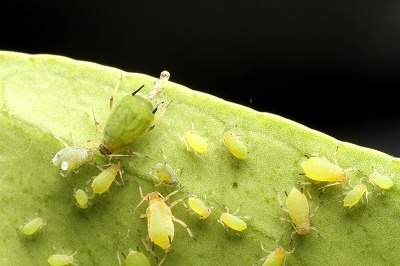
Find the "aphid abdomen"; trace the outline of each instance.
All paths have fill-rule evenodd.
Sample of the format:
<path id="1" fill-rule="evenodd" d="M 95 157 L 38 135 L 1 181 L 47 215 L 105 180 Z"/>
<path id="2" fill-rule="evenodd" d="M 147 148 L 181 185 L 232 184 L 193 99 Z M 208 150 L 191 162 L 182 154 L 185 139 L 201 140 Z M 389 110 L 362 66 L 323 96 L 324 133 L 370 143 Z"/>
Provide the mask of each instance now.
<path id="1" fill-rule="evenodd" d="M 163 200 L 153 200 L 149 202 L 149 206 L 146 211 L 146 215 L 148 220 L 148 233 L 151 241 L 162 248 L 164 250 L 168 250 L 174 237 L 174 225 L 172 219 L 172 214 L 169 207 L 165 203 Z"/>
<path id="2" fill-rule="evenodd" d="M 48 258 L 48 261 L 49 265 L 54 266 L 63 266 L 70 265 L 74 263 L 74 260 L 73 255 L 58 254 L 54 254 Z"/>
<path id="3" fill-rule="evenodd" d="M 52 162 L 55 166 L 59 167 L 62 170 L 64 174 L 66 174 L 77 169 L 84 164 L 90 162 L 92 159 L 93 155 L 91 151 L 85 148 L 77 147 L 66 147 L 61 150 L 53 157 Z"/>
<path id="4" fill-rule="evenodd" d="M 220 217 L 220 221 L 226 226 L 229 228 L 239 232 L 244 231 L 246 228 L 247 230 L 247 224 L 240 218 L 232 214 L 228 213 L 222 213 Z"/>
<path id="5" fill-rule="evenodd" d="M 281 247 L 278 247 L 268 255 L 262 266 L 280 266 L 284 263 L 286 255 L 286 251 Z"/>
<path id="6" fill-rule="evenodd" d="M 352 190 L 347 193 L 344 199 L 343 206 L 346 207 L 350 208 L 356 205 L 361 199 L 366 192 L 367 194 L 367 187 L 363 184 L 357 184 Z"/>
<path id="7" fill-rule="evenodd" d="M 110 187 L 114 181 L 120 169 L 119 165 L 115 164 L 114 164 L 109 167 L 101 172 L 98 176 L 96 176 L 92 182 L 91 187 L 93 191 L 93 193 L 97 194 L 101 194 L 107 191 Z"/>
<path id="8" fill-rule="evenodd" d="M 201 220 L 204 220 L 208 218 L 211 213 L 211 209 L 207 207 L 203 201 L 198 198 L 194 197 L 189 197 L 188 200 L 188 204 L 191 209 L 196 213 L 198 214 Z"/>
<path id="9" fill-rule="evenodd" d="M 341 182 L 345 181 L 346 175 L 343 169 L 337 165 L 332 163 L 323 157 L 311 157 L 301 163 L 301 165 L 307 177 L 315 181 L 326 182 Z"/>
<path id="10" fill-rule="evenodd" d="M 247 148 L 245 144 L 232 132 L 229 132 L 229 131 L 224 133 L 223 137 L 223 141 L 225 145 L 233 156 L 238 159 L 243 160 L 247 159 Z"/>
<path id="11" fill-rule="evenodd" d="M 133 251 L 131 249 L 125 260 L 125 266 L 151 266 L 151 265 L 148 259 L 143 253 L 137 251 Z"/>
<path id="12" fill-rule="evenodd" d="M 114 152 L 134 142 L 147 131 L 154 121 L 153 104 L 148 99 L 141 95 L 138 94 L 134 96 L 124 96 L 113 110 L 110 115 L 105 126 L 104 131 L 103 143 L 110 151 Z"/>
<path id="13" fill-rule="evenodd" d="M 309 205 L 307 199 L 305 195 L 295 188 L 293 188 L 289 194 L 286 199 L 286 206 L 290 217 L 296 229 L 296 232 L 301 235 L 305 235 L 309 233 L 310 229 Z"/>
<path id="14" fill-rule="evenodd" d="M 369 180 L 375 185 L 381 188 L 381 189 L 388 190 L 394 185 L 394 183 L 391 177 L 384 175 L 381 174 L 377 172 L 373 172 L 370 176 Z"/>

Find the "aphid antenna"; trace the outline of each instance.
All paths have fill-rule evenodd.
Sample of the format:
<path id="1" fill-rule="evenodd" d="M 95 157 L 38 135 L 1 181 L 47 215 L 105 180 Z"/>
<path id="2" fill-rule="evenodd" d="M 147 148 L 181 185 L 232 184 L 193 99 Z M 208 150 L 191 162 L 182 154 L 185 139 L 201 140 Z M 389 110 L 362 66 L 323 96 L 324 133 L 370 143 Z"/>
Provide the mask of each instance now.
<path id="1" fill-rule="evenodd" d="M 165 203 L 167 201 L 174 195 L 180 192 L 181 192 L 181 188 L 178 189 L 170 193 L 166 196 L 164 198 Z"/>
<path id="2" fill-rule="evenodd" d="M 109 109 L 112 110 L 113 106 L 114 98 L 118 91 L 122 80 L 123 78 L 123 72 L 120 72 L 120 76 L 114 88 L 111 97 L 110 95 L 109 104 Z"/>

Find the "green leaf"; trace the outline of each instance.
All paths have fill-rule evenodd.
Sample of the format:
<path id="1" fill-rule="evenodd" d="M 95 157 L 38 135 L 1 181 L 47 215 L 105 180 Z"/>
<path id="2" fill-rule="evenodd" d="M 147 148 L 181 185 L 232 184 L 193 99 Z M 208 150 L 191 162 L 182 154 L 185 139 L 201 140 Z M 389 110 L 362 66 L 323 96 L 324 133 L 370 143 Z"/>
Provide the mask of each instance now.
<path id="1" fill-rule="evenodd" d="M 0 265 L 44 265 L 51 254 L 64 252 L 69 254 L 77 250 L 76 261 L 79 265 L 118 265 L 117 251 L 128 253 L 129 248 L 145 251 L 141 241 L 147 234 L 146 221 L 138 216 L 146 210 L 144 206 L 134 213 L 134 209 L 140 200 L 139 185 L 147 192 L 158 190 L 165 195 L 172 189 L 163 187 L 155 188 L 147 175 L 152 165 L 163 160 L 161 149 L 174 169 L 183 169 L 180 178 L 185 190 L 174 198 L 182 197 L 189 193 L 207 197 L 207 201 L 216 207 L 209 219 L 203 222 L 179 205 L 172 210 L 176 217 L 185 221 L 192 229 L 196 239 L 190 239 L 184 230 L 177 225 L 173 247 L 164 265 L 251 265 L 267 254 L 261 251 L 260 240 L 267 249 L 274 249 L 278 239 L 286 245 L 290 242 L 291 225 L 279 218 L 288 216 L 279 206 L 277 192 L 289 191 L 294 185 L 304 181 L 299 164 L 306 154 L 320 154 L 333 161 L 336 147 L 338 163 L 344 168 L 354 167 L 366 173 L 376 169 L 397 177 L 400 170 L 399 160 L 386 154 L 340 141 L 273 114 L 261 113 L 170 82 L 166 84 L 163 97 L 171 103 L 154 130 L 147 134 L 133 145 L 134 150 L 152 158 L 129 158 L 123 160 L 125 185 L 114 184 L 110 192 L 100 197 L 88 209 L 82 210 L 74 205 L 73 190 L 84 187 L 90 178 L 100 171 L 93 166 L 85 166 L 76 174 L 63 179 L 49 161 L 63 146 L 59 138 L 81 145 L 97 138 L 91 111 L 103 125 L 109 112 L 108 100 L 122 72 L 117 69 L 57 56 L 45 55 L 35 56 L 9 52 L 0 52 L 0 170 L 0 229 L 1 233 L 0 254 Z M 367 204 L 363 203 L 349 211 L 342 207 L 343 191 L 342 187 L 330 188 L 323 193 L 312 188 L 312 206 L 320 208 L 311 221 L 321 234 L 313 233 L 305 237 L 294 237 L 295 252 L 288 257 L 288 265 L 396 265 L 400 259 L 398 248 L 400 244 L 400 196 L 396 177 L 393 189 L 382 196 L 374 188 Z M 241 215 L 250 217 L 247 230 L 240 236 L 226 232 L 217 220 L 225 206 L 233 210 L 239 207 Z M 223 131 L 235 129 L 248 146 L 249 154 L 247 161 L 238 161 L 232 157 L 222 143 Z M 209 151 L 205 156 L 196 156 L 187 151 L 181 139 L 185 131 L 194 123 L 195 131 L 208 139 Z M 124 76 L 116 100 L 143 84 L 149 89 L 156 79 L 142 74 L 123 72 Z M 47 224 L 38 235 L 31 238 L 23 238 L 17 228 L 29 219 L 37 216 L 47 219 Z M 351 176 L 353 185 L 363 176 L 354 172 Z M 160 259 L 164 254 L 156 247 Z"/>

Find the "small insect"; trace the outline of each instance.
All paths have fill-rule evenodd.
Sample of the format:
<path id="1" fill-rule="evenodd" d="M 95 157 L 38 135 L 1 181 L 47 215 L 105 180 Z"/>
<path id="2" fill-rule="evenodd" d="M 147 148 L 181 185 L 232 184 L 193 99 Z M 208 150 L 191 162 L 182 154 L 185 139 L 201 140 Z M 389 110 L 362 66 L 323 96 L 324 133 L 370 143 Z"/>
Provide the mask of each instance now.
<path id="1" fill-rule="evenodd" d="M 130 250 L 129 253 L 125 259 L 125 266 L 149 266 L 151 265 L 147 257 L 142 253 L 138 251 L 136 251 Z"/>
<path id="2" fill-rule="evenodd" d="M 182 226 L 187 232 L 191 238 L 193 238 L 193 234 L 187 225 L 182 221 L 173 216 L 173 215 L 170 209 L 183 200 L 178 200 L 174 202 L 169 205 L 165 202 L 173 195 L 180 191 L 179 190 L 175 191 L 164 197 L 158 192 L 152 192 L 144 196 L 140 188 L 140 193 L 142 197 L 142 201 L 138 204 L 136 208 L 138 208 L 146 199 L 149 203 L 147 210 L 146 208 L 146 213 L 141 216 L 143 218 L 147 218 L 148 231 L 148 235 L 151 242 L 154 243 L 165 251 L 168 252 L 174 237 L 174 222 L 175 222 Z"/>
<path id="3" fill-rule="evenodd" d="M 93 179 L 91 186 L 93 193 L 98 194 L 102 194 L 107 191 L 108 191 L 112 184 L 115 180 L 118 174 L 120 174 L 121 179 L 122 177 L 121 169 L 119 164 L 112 164 L 112 165 L 104 170 L 98 175 Z"/>
<path id="4" fill-rule="evenodd" d="M 104 128 L 102 144 L 99 147 L 100 152 L 105 155 L 110 155 L 130 144 L 134 143 L 136 140 L 153 127 L 153 123 L 155 118 L 155 114 L 159 106 L 158 103 L 155 107 L 151 101 L 157 96 L 161 89 L 162 84 L 168 80 L 170 76 L 169 72 L 163 71 L 161 74 L 159 79 L 154 86 L 148 97 L 147 97 L 138 93 L 143 89 L 144 85 L 140 87 L 130 95 L 124 96 L 113 109 L 113 95 L 110 99 L 110 108 L 112 109 Z M 119 86 L 119 82 L 116 88 L 116 90 Z"/>
<path id="5" fill-rule="evenodd" d="M 369 182 L 374 185 L 375 185 L 384 190 L 388 190 L 394 185 L 393 180 L 390 176 L 383 175 L 376 171 L 374 171 L 369 177 Z"/>
<path id="6" fill-rule="evenodd" d="M 286 200 L 286 207 L 289 215 L 291 219 L 291 223 L 295 231 L 299 235 L 305 235 L 309 234 L 311 229 L 314 229 L 310 225 L 310 210 L 309 206 L 308 201 L 304 193 L 300 192 L 297 188 L 293 187 L 289 194 L 287 195 Z"/>
<path id="7" fill-rule="evenodd" d="M 157 163 L 152 169 L 151 168 L 150 175 L 154 177 L 157 183 L 156 186 L 163 184 L 167 185 L 176 186 L 179 182 L 176 171 L 168 164 L 165 162 L 161 163 Z"/>
<path id="8" fill-rule="evenodd" d="M 343 201 L 343 206 L 346 207 L 351 208 L 353 207 L 360 201 L 364 194 L 365 194 L 367 201 L 368 199 L 368 193 L 367 188 L 363 183 L 356 185 L 353 189 L 347 192 L 346 191 L 346 195 Z"/>
<path id="9" fill-rule="evenodd" d="M 192 124 L 192 129 L 187 131 L 184 135 L 183 139 L 184 139 L 186 146 L 187 150 L 191 150 L 195 153 L 200 155 L 206 153 L 208 149 L 208 144 L 206 139 L 199 135 L 193 132 L 193 128 L 194 126 Z"/>
<path id="10" fill-rule="evenodd" d="M 334 164 L 328 160 L 324 157 L 310 157 L 301 163 L 301 167 L 302 167 L 306 176 L 312 180 L 320 182 L 328 182 L 337 184 L 344 183 L 347 179 L 346 175 L 346 171 L 336 164 Z"/>
<path id="11" fill-rule="evenodd" d="M 234 157 L 240 160 L 245 160 L 247 157 L 248 152 L 245 143 L 241 141 L 237 135 L 230 131 L 228 131 L 224 133 L 223 138 L 223 142 L 230 152 Z"/>
<path id="12" fill-rule="evenodd" d="M 54 266 L 60 266 L 73 265 L 77 265 L 75 264 L 74 263 L 74 256 L 75 256 L 77 252 L 74 252 L 74 253 L 70 255 L 62 254 L 57 254 L 51 255 L 48 259 L 48 261 L 49 265 Z"/>
<path id="13" fill-rule="evenodd" d="M 21 233 L 27 236 L 30 236 L 36 233 L 42 229 L 46 224 L 46 221 L 43 219 L 39 217 L 37 217 L 22 225 L 20 228 Z"/>
<path id="14" fill-rule="evenodd" d="M 247 229 L 247 225 L 245 221 L 243 219 L 235 215 L 239 212 L 237 211 L 232 214 L 230 213 L 228 208 L 227 211 L 221 214 L 221 215 L 218 221 L 221 224 L 226 228 L 230 229 L 237 232 L 242 232 Z"/>
<path id="15" fill-rule="evenodd" d="M 52 160 L 52 162 L 55 166 L 60 168 L 61 172 L 59 173 L 63 176 L 66 176 L 72 172 L 76 170 L 83 165 L 92 161 L 93 159 L 93 153 L 90 149 L 79 147 L 65 147 L 56 153 Z"/>
<path id="16" fill-rule="evenodd" d="M 293 253 L 291 252 L 287 252 L 282 246 L 278 246 L 275 250 L 269 252 L 269 255 L 268 255 L 260 260 L 264 260 L 262 266 L 279 266 L 284 265 L 286 258 L 287 255 Z M 268 252 L 267 249 L 266 251 L 262 245 L 262 249 L 264 252 Z"/>
<path id="17" fill-rule="evenodd" d="M 89 198 L 87 194 L 84 190 L 80 189 L 79 189 L 75 191 L 74 196 L 74 197 L 79 208 L 86 209 L 88 206 L 88 200 Z"/>
<path id="18" fill-rule="evenodd" d="M 196 197 L 192 196 L 188 198 L 187 202 L 189 207 L 197 214 L 198 214 L 201 220 L 205 220 L 210 216 L 211 212 L 211 208 L 207 207 L 205 203 L 200 199 Z"/>

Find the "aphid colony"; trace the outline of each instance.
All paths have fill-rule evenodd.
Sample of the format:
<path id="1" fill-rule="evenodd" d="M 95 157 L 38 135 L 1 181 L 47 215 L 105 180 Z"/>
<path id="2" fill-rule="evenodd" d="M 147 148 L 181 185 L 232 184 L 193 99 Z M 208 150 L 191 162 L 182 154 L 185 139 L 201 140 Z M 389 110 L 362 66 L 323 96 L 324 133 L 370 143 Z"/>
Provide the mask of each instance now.
<path id="1" fill-rule="evenodd" d="M 141 86 L 130 95 L 124 96 L 114 107 L 114 95 L 110 97 L 109 103 L 111 112 L 104 127 L 101 143 L 95 148 L 71 147 L 67 145 L 53 156 L 52 163 L 60 169 L 60 174 L 66 176 L 76 171 L 85 164 L 93 164 L 96 156 L 104 156 L 109 160 L 109 164 L 103 165 L 99 174 L 91 179 L 90 184 L 87 188 L 77 188 L 72 195 L 78 208 L 85 209 L 89 207 L 91 199 L 109 191 L 118 176 L 122 179 L 123 168 L 118 157 L 131 156 L 136 153 L 121 154 L 127 146 L 135 142 L 143 135 L 154 127 L 157 110 L 163 106 L 163 102 L 156 104 L 152 103 L 160 93 L 161 87 L 171 77 L 167 71 L 163 71 L 147 97 L 139 93 L 145 86 Z M 175 228 L 175 223 L 183 227 L 191 238 L 195 237 L 185 222 L 175 217 L 172 210 L 180 202 L 202 221 L 206 220 L 210 217 L 213 208 L 199 197 L 190 194 L 184 199 L 178 199 L 171 203 L 167 203 L 171 197 L 181 191 L 178 172 L 168 163 L 164 155 L 164 161 L 156 163 L 151 169 L 149 173 L 156 186 L 179 187 L 165 197 L 157 190 L 144 195 L 139 187 L 142 200 L 136 207 L 137 210 L 146 200 L 148 204 L 145 213 L 139 217 L 147 219 L 147 239 L 142 241 L 146 250 L 155 255 L 150 245 L 154 244 L 165 252 L 165 256 L 159 262 L 159 266 L 164 262 L 174 240 Z M 300 162 L 304 175 L 314 183 L 324 183 L 323 189 L 337 185 L 349 185 L 348 173 L 351 169 L 342 169 L 337 162 L 333 163 L 324 157 L 318 156 L 312 156 Z M 288 213 L 294 234 L 301 236 L 307 236 L 315 228 L 311 226 L 311 218 L 309 202 L 303 190 L 293 187 L 290 192 L 286 194 L 284 210 Z M 224 132 L 221 139 L 227 150 L 236 160 L 246 160 L 248 156 L 248 149 L 246 143 L 232 130 Z M 203 156 L 209 152 L 209 145 L 208 140 L 196 132 L 192 123 L 192 128 L 184 133 L 183 140 L 188 150 L 199 156 Z M 238 211 L 231 213 L 227 210 L 221 213 L 218 220 L 225 230 L 237 234 L 243 233 L 248 227 L 245 217 L 237 215 Z M 364 196 L 367 198 L 368 192 L 367 184 L 361 179 L 359 183 L 348 190 L 343 200 L 343 207 L 350 208 L 356 206 Z M 261 260 L 263 266 L 279 266 L 284 264 L 287 256 L 294 251 L 288 252 L 279 244 L 274 250 Z M 393 185 L 392 178 L 374 170 L 368 177 L 368 183 L 384 191 L 389 190 Z M 147 266 L 151 265 L 149 260 L 142 252 L 130 250 L 123 262 L 125 266 Z M 37 233 L 46 225 L 46 221 L 37 216 L 20 227 L 21 233 L 26 236 L 31 236 Z M 48 259 L 49 265 L 54 266 L 73 265 L 76 252 L 70 255 L 64 254 L 53 254 Z M 113 93 L 117 91 L 122 77 L 115 88 Z M 120 266 L 122 263 L 119 257 Z"/>

